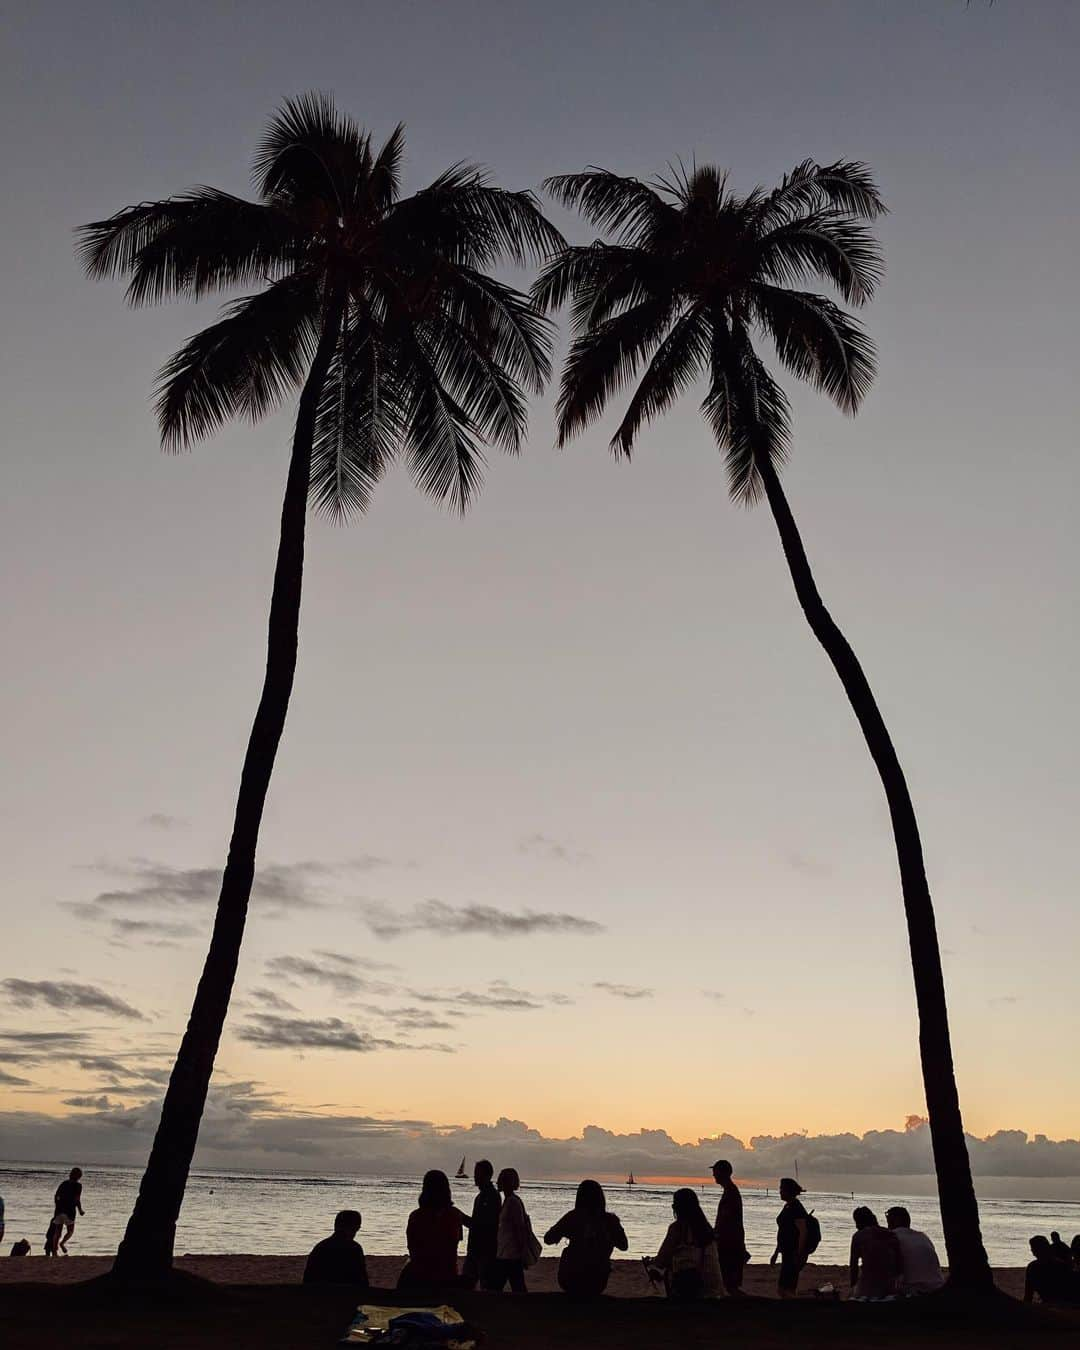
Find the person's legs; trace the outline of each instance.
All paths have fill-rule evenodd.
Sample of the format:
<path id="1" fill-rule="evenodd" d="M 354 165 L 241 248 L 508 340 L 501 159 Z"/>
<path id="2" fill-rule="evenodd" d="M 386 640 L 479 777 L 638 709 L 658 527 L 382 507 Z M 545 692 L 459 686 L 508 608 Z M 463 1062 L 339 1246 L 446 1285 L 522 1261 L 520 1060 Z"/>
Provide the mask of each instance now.
<path id="1" fill-rule="evenodd" d="M 483 1289 L 492 1292 L 501 1292 L 505 1285 L 508 1275 L 506 1268 L 509 1263 L 498 1259 L 491 1259 L 481 1271 L 481 1284 Z"/>
<path id="2" fill-rule="evenodd" d="M 467 1251 L 463 1261 L 459 1282 L 461 1287 L 470 1290 L 475 1289 L 480 1277 L 479 1262 L 475 1254 Z"/>
<path id="3" fill-rule="evenodd" d="M 778 1293 L 781 1298 L 792 1298 L 796 1296 L 799 1276 L 799 1266 L 796 1254 L 782 1254 L 780 1272 L 778 1283 Z"/>
<path id="4" fill-rule="evenodd" d="M 73 1220 L 69 1219 L 65 1221 L 64 1232 L 59 1244 L 62 1251 L 67 1255 L 67 1244 L 74 1232 L 75 1224 Z"/>
<path id="5" fill-rule="evenodd" d="M 505 1263 L 511 1292 L 520 1294 L 527 1293 L 524 1274 L 524 1267 L 522 1261 L 511 1261 Z"/>
<path id="6" fill-rule="evenodd" d="M 745 1264 L 741 1252 L 737 1254 L 733 1252 L 720 1252 L 721 1275 L 725 1288 L 729 1295 L 741 1293 L 744 1274 L 744 1268 Z"/>

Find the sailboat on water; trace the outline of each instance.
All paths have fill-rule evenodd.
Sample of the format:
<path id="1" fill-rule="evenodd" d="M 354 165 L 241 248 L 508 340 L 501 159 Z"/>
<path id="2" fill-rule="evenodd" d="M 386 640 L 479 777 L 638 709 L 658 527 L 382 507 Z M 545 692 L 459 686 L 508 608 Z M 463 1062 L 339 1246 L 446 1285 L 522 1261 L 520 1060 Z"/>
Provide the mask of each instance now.
<path id="1" fill-rule="evenodd" d="M 627 1183 L 626 1183 L 629 1188 L 637 1184 L 632 1169 L 628 1176 Z"/>
<path id="2" fill-rule="evenodd" d="M 455 1174 L 455 1179 L 467 1179 L 467 1174 L 465 1166 L 465 1157 L 463 1156 L 456 1173 Z"/>

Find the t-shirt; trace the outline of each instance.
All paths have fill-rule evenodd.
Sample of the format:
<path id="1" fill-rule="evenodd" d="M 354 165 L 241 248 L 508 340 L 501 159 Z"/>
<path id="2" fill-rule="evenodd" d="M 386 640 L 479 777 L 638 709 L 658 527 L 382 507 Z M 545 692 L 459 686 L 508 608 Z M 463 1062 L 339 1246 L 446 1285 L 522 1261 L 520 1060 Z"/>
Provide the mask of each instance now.
<path id="1" fill-rule="evenodd" d="M 82 1186 L 80 1182 L 69 1179 L 62 1182 L 55 1193 L 54 1201 L 56 1212 L 61 1213 L 73 1219 L 77 1212 L 77 1207 L 81 1199 Z"/>
<path id="2" fill-rule="evenodd" d="M 474 1256 L 494 1256 L 496 1250 L 499 1214 L 501 1203 L 499 1193 L 493 1184 L 489 1182 L 478 1189 L 473 1205 L 472 1220 L 467 1239 L 467 1251 Z"/>
<path id="3" fill-rule="evenodd" d="M 496 1255 L 499 1260 L 524 1261 L 527 1255 L 530 1226 L 528 1216 L 522 1201 L 516 1192 L 510 1192 L 505 1195 L 501 1208 L 498 1222 Z"/>
<path id="4" fill-rule="evenodd" d="M 743 1213 L 743 1203 L 741 1192 L 733 1182 L 723 1189 L 717 1209 L 715 1228 L 717 1244 L 721 1257 L 730 1252 L 735 1254 L 741 1258 L 745 1250 L 745 1235 Z"/>
<path id="5" fill-rule="evenodd" d="M 778 1246 L 782 1255 L 792 1258 L 798 1254 L 801 1238 L 798 1222 L 801 1218 L 804 1224 L 808 1216 L 803 1204 L 797 1198 L 786 1203 L 777 1218 L 778 1232 Z"/>
<path id="6" fill-rule="evenodd" d="M 925 1233 L 905 1227 L 899 1227 L 891 1230 L 895 1235 L 899 1244 L 902 1264 L 902 1291 L 909 1294 L 932 1293 L 942 1288 L 945 1283 L 937 1253 L 931 1240 Z"/>
<path id="7" fill-rule="evenodd" d="M 369 1284 L 364 1251 L 360 1244 L 341 1234 L 333 1234 L 316 1245 L 309 1254 L 303 1277 L 303 1284 L 349 1284 L 367 1288 Z"/>
<path id="8" fill-rule="evenodd" d="M 893 1232 L 877 1225 L 871 1225 L 857 1230 L 853 1236 L 851 1246 L 851 1264 L 860 1263 L 858 1277 L 853 1293 L 856 1298 L 879 1299 L 895 1294 L 902 1267 L 899 1244 Z"/>
<path id="9" fill-rule="evenodd" d="M 406 1236 L 409 1255 L 409 1277 L 412 1282 L 436 1285 L 450 1285 L 457 1279 L 457 1248 L 462 1236 L 463 1228 L 459 1211 L 452 1206 L 444 1209 L 417 1208 L 409 1217 Z"/>
<path id="10" fill-rule="evenodd" d="M 548 1241 L 554 1243 L 564 1238 L 569 1239 L 566 1264 L 571 1267 L 609 1263 L 614 1247 L 626 1250 L 628 1242 L 621 1223 L 617 1216 L 608 1212 L 594 1213 L 575 1210 L 567 1212 L 545 1236 Z"/>

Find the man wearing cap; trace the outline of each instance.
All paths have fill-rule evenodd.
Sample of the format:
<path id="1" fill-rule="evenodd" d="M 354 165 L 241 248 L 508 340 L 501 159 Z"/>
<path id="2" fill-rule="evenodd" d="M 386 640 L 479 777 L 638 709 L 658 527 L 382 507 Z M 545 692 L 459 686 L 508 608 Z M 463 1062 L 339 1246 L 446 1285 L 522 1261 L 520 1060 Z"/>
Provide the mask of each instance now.
<path id="1" fill-rule="evenodd" d="M 724 1286 L 730 1296 L 742 1295 L 742 1287 L 744 1267 L 749 1258 L 746 1249 L 742 1198 L 740 1190 L 734 1182 L 732 1164 L 726 1160 L 717 1160 L 712 1167 L 713 1180 L 723 1189 L 717 1211 L 715 1229 L 719 1262 Z"/>

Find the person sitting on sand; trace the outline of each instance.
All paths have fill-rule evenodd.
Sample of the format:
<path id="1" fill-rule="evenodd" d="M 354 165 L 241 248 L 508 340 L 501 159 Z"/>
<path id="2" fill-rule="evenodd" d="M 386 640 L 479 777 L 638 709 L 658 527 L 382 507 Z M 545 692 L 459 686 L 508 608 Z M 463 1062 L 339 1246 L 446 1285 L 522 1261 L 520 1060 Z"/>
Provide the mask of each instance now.
<path id="1" fill-rule="evenodd" d="M 10 1257 L 24 1257 L 31 1255 L 31 1244 L 27 1239 L 22 1239 L 15 1242 L 11 1248 Z"/>
<path id="2" fill-rule="evenodd" d="M 527 1293 L 524 1275 L 526 1267 L 533 1264 L 539 1255 L 539 1245 L 533 1233 L 529 1216 L 519 1195 L 520 1177 L 515 1168 L 503 1168 L 498 1175 L 497 1186 L 503 1197 L 498 1224 L 496 1258 L 483 1282 L 484 1289 L 499 1292 L 508 1284 L 512 1293 Z"/>
<path id="3" fill-rule="evenodd" d="M 742 1195 L 734 1181 L 732 1164 L 726 1160 L 718 1160 L 713 1164 L 712 1172 L 715 1183 L 723 1189 L 718 1206 L 715 1227 L 718 1254 L 724 1286 L 729 1295 L 741 1295 L 745 1265 L 750 1258 L 746 1249 Z"/>
<path id="4" fill-rule="evenodd" d="M 875 1215 L 868 1207 L 862 1206 L 854 1209 L 853 1218 L 856 1229 L 851 1242 L 850 1261 L 851 1298 L 862 1301 L 875 1301 L 896 1298 L 902 1273 L 902 1262 L 899 1245 L 894 1232 L 879 1225 Z"/>
<path id="5" fill-rule="evenodd" d="M 489 1160 L 479 1160 L 474 1167 L 473 1177 L 477 1192 L 474 1202 L 461 1278 L 462 1287 L 473 1289 L 489 1270 L 496 1256 L 499 1217 L 501 1202 L 499 1193 L 493 1182 L 494 1168 Z"/>
<path id="6" fill-rule="evenodd" d="M 81 1201 L 82 1187 L 81 1182 L 82 1170 L 76 1167 L 71 1169 L 68 1179 L 61 1183 L 54 1196 L 54 1215 L 47 1232 L 45 1250 L 47 1255 L 55 1255 L 60 1251 L 67 1255 L 67 1244 L 74 1232 L 77 1214 L 84 1217 Z"/>
<path id="7" fill-rule="evenodd" d="M 574 1209 L 565 1214 L 544 1236 L 544 1243 L 555 1244 L 565 1238 L 569 1239 L 568 1247 L 561 1254 L 558 1270 L 558 1284 L 568 1294 L 581 1297 L 597 1296 L 605 1291 L 611 1272 L 612 1249 L 627 1250 L 629 1243 L 623 1227 L 616 1214 L 607 1212 L 604 1191 L 598 1182 L 586 1179 L 577 1188 Z"/>
<path id="8" fill-rule="evenodd" d="M 668 1297 L 680 1301 L 723 1297 L 724 1293 L 714 1231 L 705 1217 L 696 1193 L 687 1187 L 674 1192 L 672 1203 L 674 1219 L 655 1258 L 647 1263 L 649 1270 L 662 1273 Z"/>
<path id="9" fill-rule="evenodd" d="M 369 1285 L 364 1249 L 355 1239 L 362 1223 L 362 1215 L 356 1210 L 342 1210 L 335 1216 L 333 1234 L 316 1244 L 308 1256 L 303 1276 L 303 1285 L 338 1284 L 367 1289 Z"/>
<path id="10" fill-rule="evenodd" d="M 1080 1234 L 1074 1236 L 1070 1244 L 1070 1249 L 1072 1260 L 1073 1268 L 1080 1273 Z"/>
<path id="11" fill-rule="evenodd" d="M 932 1241 L 925 1233 L 912 1229 L 909 1210 L 902 1206 L 895 1206 L 886 1211 L 886 1222 L 889 1229 L 894 1233 L 899 1244 L 902 1266 L 900 1292 L 908 1296 L 934 1293 L 943 1288 L 945 1281 L 937 1254 Z"/>
<path id="12" fill-rule="evenodd" d="M 1031 1304 L 1036 1294 L 1044 1303 L 1070 1306 L 1080 1304 L 1080 1284 L 1075 1273 L 1054 1255 L 1051 1243 L 1044 1235 L 1031 1237 L 1029 1244 L 1034 1259 L 1027 1266 L 1025 1278 L 1024 1303 Z"/>
<path id="13" fill-rule="evenodd" d="M 804 1189 L 794 1178 L 780 1178 L 779 1194 L 785 1205 L 777 1217 L 777 1244 L 770 1261 L 771 1266 L 780 1258 L 780 1272 L 778 1280 L 778 1293 L 781 1298 L 796 1297 L 799 1276 L 809 1257 L 809 1233 L 808 1214 L 799 1198 Z"/>
<path id="14" fill-rule="evenodd" d="M 1058 1231 L 1051 1231 L 1050 1236 L 1051 1251 L 1054 1258 L 1071 1268 L 1072 1264 L 1072 1254 L 1068 1245 L 1064 1243 Z"/>
<path id="15" fill-rule="evenodd" d="M 432 1170 L 424 1174 L 417 1208 L 409 1215 L 406 1238 L 409 1260 L 400 1275 L 397 1284 L 398 1288 L 445 1288 L 457 1283 L 457 1249 L 463 1234 L 463 1228 L 469 1226 L 471 1220 L 454 1206 L 449 1179 L 444 1171 Z"/>

